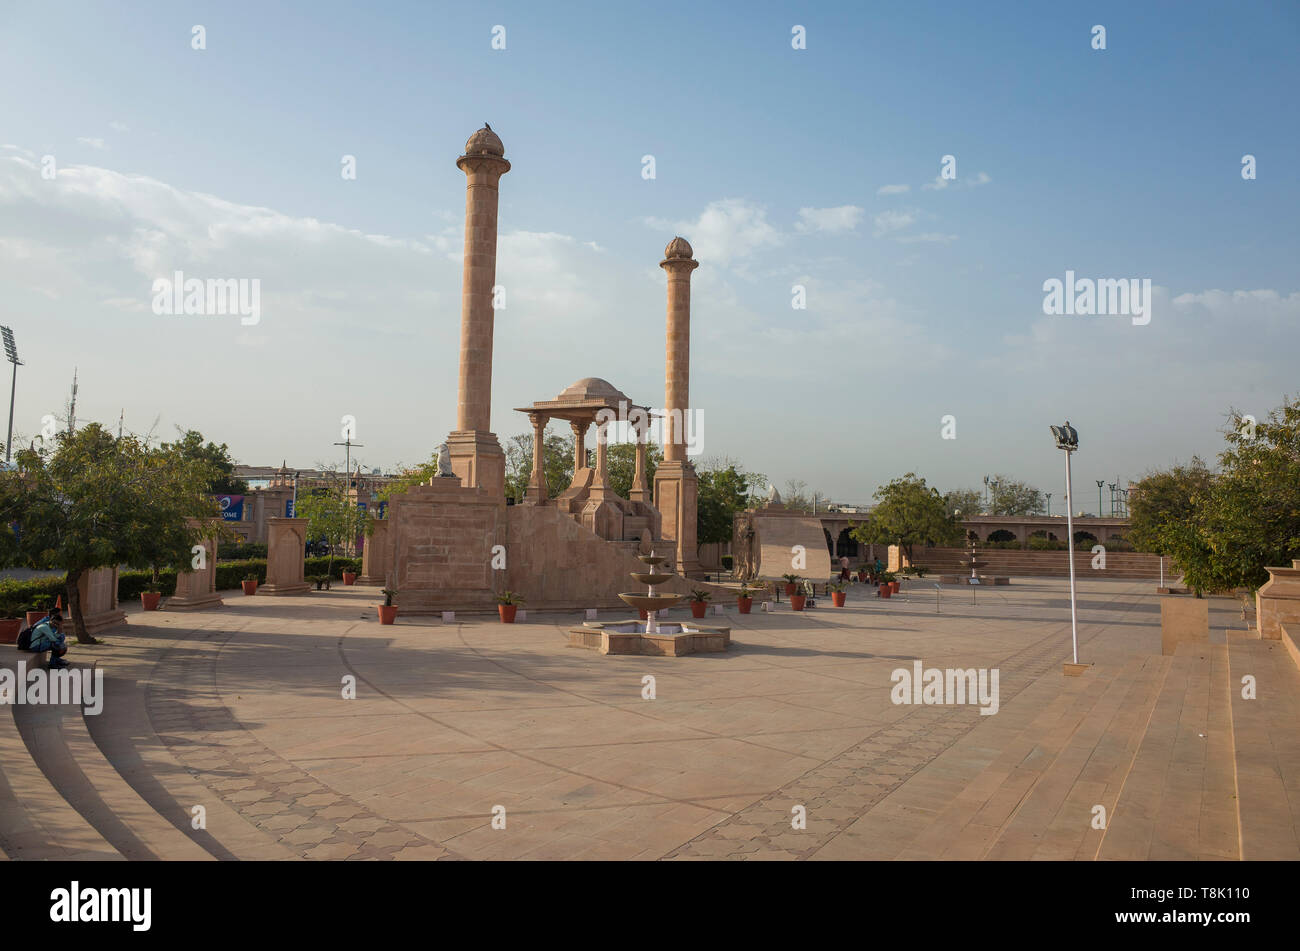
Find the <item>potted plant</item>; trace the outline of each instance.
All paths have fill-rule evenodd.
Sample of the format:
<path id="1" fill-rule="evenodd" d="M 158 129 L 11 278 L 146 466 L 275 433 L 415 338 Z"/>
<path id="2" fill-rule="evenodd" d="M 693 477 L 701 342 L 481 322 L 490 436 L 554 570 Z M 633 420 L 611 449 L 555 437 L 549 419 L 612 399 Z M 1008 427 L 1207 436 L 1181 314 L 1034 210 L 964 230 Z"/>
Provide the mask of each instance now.
<path id="1" fill-rule="evenodd" d="M 15 643 L 18 635 L 24 624 L 23 618 L 17 616 L 21 611 L 21 602 L 13 595 L 6 595 L 0 601 L 0 644 L 6 644 Z"/>
<path id="2" fill-rule="evenodd" d="M 52 599 L 47 595 L 41 595 L 31 600 L 35 610 L 27 610 L 25 614 L 26 626 L 31 627 L 48 615 L 51 602 Z"/>
<path id="3" fill-rule="evenodd" d="M 246 596 L 255 594 L 258 586 L 258 574 L 249 572 L 241 582 L 242 591 Z"/>
<path id="4" fill-rule="evenodd" d="M 865 562 L 858 566 L 857 578 L 860 583 L 867 583 L 870 578 L 870 566 Z"/>
<path id="5" fill-rule="evenodd" d="M 711 598 L 710 592 L 700 589 L 692 589 L 690 597 L 690 606 L 693 618 L 703 618 L 706 614 L 708 603 Z"/>
<path id="6" fill-rule="evenodd" d="M 882 571 L 877 574 L 877 579 L 879 586 L 879 596 L 883 598 L 889 598 L 894 591 L 893 584 L 895 576 L 893 572 L 887 571 Z"/>
<path id="7" fill-rule="evenodd" d="M 834 607 L 844 607 L 846 602 L 846 592 L 847 586 L 843 581 L 830 584 L 832 602 Z"/>
<path id="8" fill-rule="evenodd" d="M 145 611 L 152 611 L 157 610 L 159 602 L 161 598 L 161 593 L 157 585 L 151 582 L 140 595 L 142 606 Z"/>
<path id="9" fill-rule="evenodd" d="M 342 579 L 345 586 L 352 586 L 356 579 L 357 575 L 356 571 L 349 568 L 342 571 Z"/>
<path id="10" fill-rule="evenodd" d="M 384 604 L 377 607 L 381 625 L 393 625 L 397 612 L 397 606 L 393 604 L 393 599 L 396 592 L 386 588 L 381 591 L 385 598 Z"/>
<path id="11" fill-rule="evenodd" d="M 739 613 L 748 615 L 751 611 L 753 600 L 753 593 L 748 585 L 742 584 L 737 597 Z"/>
<path id="12" fill-rule="evenodd" d="M 785 574 L 781 577 L 785 580 L 785 592 L 787 596 L 794 596 L 798 586 L 799 578 L 798 574 Z"/>
<path id="13" fill-rule="evenodd" d="M 522 596 L 507 590 L 497 597 L 499 616 L 502 623 L 514 623 L 518 606 L 525 600 Z"/>
<path id="14" fill-rule="evenodd" d="M 808 600 L 807 589 L 801 586 L 791 586 L 795 589 L 790 592 L 790 603 L 793 611 L 803 611 Z"/>

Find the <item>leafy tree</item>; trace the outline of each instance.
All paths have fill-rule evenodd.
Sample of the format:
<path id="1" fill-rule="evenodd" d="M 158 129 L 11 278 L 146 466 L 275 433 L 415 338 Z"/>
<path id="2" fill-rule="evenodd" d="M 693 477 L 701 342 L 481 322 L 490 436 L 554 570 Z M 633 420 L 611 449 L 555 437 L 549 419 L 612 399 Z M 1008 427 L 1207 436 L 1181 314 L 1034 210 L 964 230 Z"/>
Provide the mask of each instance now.
<path id="1" fill-rule="evenodd" d="M 399 464 L 397 468 L 397 477 L 385 485 L 377 494 L 378 501 L 386 502 L 396 495 L 401 494 L 415 486 L 428 483 L 429 479 L 438 475 L 437 456 L 436 451 L 427 461 L 414 466 L 406 466 Z"/>
<path id="2" fill-rule="evenodd" d="M 1150 473 L 1136 484 L 1130 495 L 1131 539 L 1137 548 L 1170 556 L 1199 598 L 1203 591 L 1255 590 L 1268 579 L 1267 566 L 1287 565 L 1300 555 L 1300 400 L 1286 399 L 1267 419 L 1248 428 L 1239 414 L 1231 414 L 1232 425 L 1226 435 L 1227 447 L 1218 457 L 1219 471 L 1214 474 L 1197 458 L 1188 466 Z"/>
<path id="3" fill-rule="evenodd" d="M 308 519 L 307 536 L 312 539 L 324 538 L 329 547 L 329 559 L 327 563 L 327 575 L 332 569 L 332 561 L 335 551 L 342 549 L 351 551 L 359 534 L 366 530 L 369 522 L 369 511 L 359 508 L 346 476 L 327 472 L 325 485 L 314 489 L 310 494 L 300 494 L 295 505 L 295 517 Z"/>
<path id="4" fill-rule="evenodd" d="M 984 507 L 983 495 L 977 490 L 971 489 L 962 489 L 949 492 L 944 497 L 945 514 L 953 516 L 960 512 L 959 518 L 968 518 L 982 514 Z"/>
<path id="5" fill-rule="evenodd" d="M 957 543 L 962 535 L 962 528 L 958 520 L 948 513 L 943 496 L 934 488 L 927 486 L 925 480 L 910 472 L 877 490 L 873 497 L 878 501 L 868 522 L 851 523 L 851 536 L 861 543 L 897 544 L 911 563 L 914 544 L 936 545 Z"/>
<path id="6" fill-rule="evenodd" d="M 698 481 L 697 512 L 697 540 L 699 544 L 728 542 L 732 539 L 734 515 L 753 504 L 753 496 L 767 481 L 763 474 L 745 472 L 739 464 L 730 460 L 715 461 L 707 460 L 696 466 Z"/>
<path id="7" fill-rule="evenodd" d="M 548 498 L 553 498 L 569 487 L 573 478 L 574 441 L 571 435 L 566 437 L 547 432 L 544 444 Z M 524 433 L 511 437 L 506 444 L 506 496 L 518 500 L 524 499 L 532 474 L 533 452 L 533 433 Z"/>
<path id="8" fill-rule="evenodd" d="M 611 442 L 607 448 L 607 461 L 611 486 L 621 497 L 628 498 L 635 474 L 635 463 L 636 447 L 635 443 L 620 442 L 616 443 Z M 648 440 L 646 447 L 646 486 L 653 488 L 654 473 L 662 459 L 662 453 L 658 445 Z"/>
<path id="9" fill-rule="evenodd" d="M 212 463 L 169 446 L 153 449 L 132 434 L 117 438 L 98 423 L 90 423 L 74 433 L 62 432 L 52 442 L 18 452 L 14 469 L 0 472 L 0 515 L 5 537 L 0 549 L 11 561 L 35 569 L 62 569 L 65 573 L 65 590 L 76 636 L 79 643 L 97 643 L 86 632 L 78 584 L 87 571 L 123 564 L 188 566 L 192 545 L 198 543 L 207 530 L 187 525 L 187 518 L 214 519 L 219 514 L 214 500 L 206 493 L 216 476 Z"/>
<path id="10" fill-rule="evenodd" d="M 1041 515 L 1045 508 L 1045 499 L 1041 491 L 1025 483 L 1014 480 L 1002 474 L 993 477 L 997 484 L 995 489 L 991 486 L 992 495 L 988 514 L 1003 516 Z"/>
<path id="11" fill-rule="evenodd" d="M 161 444 L 163 451 L 175 451 L 185 460 L 210 465 L 214 474 L 207 491 L 213 495 L 245 494 L 249 491 L 248 482 L 234 477 L 235 464 L 230 455 L 226 444 L 204 443 L 202 434 L 194 430 L 181 431 L 181 437 L 177 442 Z"/>

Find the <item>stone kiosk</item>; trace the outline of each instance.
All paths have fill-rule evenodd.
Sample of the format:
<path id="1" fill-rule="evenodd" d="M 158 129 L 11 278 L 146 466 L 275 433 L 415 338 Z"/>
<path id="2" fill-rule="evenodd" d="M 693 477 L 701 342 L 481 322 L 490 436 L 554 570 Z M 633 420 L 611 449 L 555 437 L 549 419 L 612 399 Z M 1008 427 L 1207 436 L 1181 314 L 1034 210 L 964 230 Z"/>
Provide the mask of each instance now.
<path id="1" fill-rule="evenodd" d="M 311 588 L 304 580 L 305 570 L 304 566 L 307 520 L 295 518 L 274 518 L 268 518 L 268 553 L 266 582 L 258 588 L 258 594 L 277 595 L 295 595 L 307 593 Z"/>
<path id="2" fill-rule="evenodd" d="M 217 541 L 215 535 L 202 539 L 205 557 L 205 568 L 177 572 L 175 594 L 164 602 L 164 609 L 170 611 L 200 610 L 224 606 L 216 591 Z M 188 524 L 197 527 L 199 521 L 191 519 Z"/>
<path id="3" fill-rule="evenodd" d="M 388 518 L 371 520 L 370 525 L 370 533 L 364 539 L 362 559 L 362 571 L 356 580 L 356 584 L 370 586 L 386 586 L 389 557 L 388 533 L 390 524 Z"/>

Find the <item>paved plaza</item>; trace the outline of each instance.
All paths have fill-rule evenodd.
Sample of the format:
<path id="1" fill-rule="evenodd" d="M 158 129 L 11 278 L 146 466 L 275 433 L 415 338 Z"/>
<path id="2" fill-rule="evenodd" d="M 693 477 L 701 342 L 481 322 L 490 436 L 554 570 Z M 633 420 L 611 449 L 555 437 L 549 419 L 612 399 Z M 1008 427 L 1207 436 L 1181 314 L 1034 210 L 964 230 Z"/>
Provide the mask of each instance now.
<path id="1" fill-rule="evenodd" d="M 1084 580 L 1080 586 L 1080 656 L 1095 665 L 1079 678 L 1062 676 L 1070 647 L 1069 589 L 1062 579 L 1019 579 L 997 590 L 943 589 L 924 582 L 885 602 L 855 584 L 842 610 L 819 600 L 816 610 L 725 615 L 734 635 L 730 652 L 675 658 L 608 656 L 566 646 L 579 613 L 533 613 L 513 627 L 486 615 L 376 622 L 376 588 L 347 588 L 295 597 L 225 595 L 225 608 L 197 613 L 135 613 L 102 647 L 73 647 L 71 660 L 103 669 L 106 697 L 98 717 L 69 706 L 0 707 L 0 853 L 9 858 L 174 859 L 1300 859 L 1300 674 L 1280 642 L 1251 638 L 1235 601 L 1212 600 L 1210 641 L 1161 657 L 1158 599 L 1150 582 Z M 998 711 L 985 716 L 976 704 L 894 704 L 891 673 L 920 660 L 925 668 L 997 668 Z M 1241 699 L 1240 680 L 1255 676 L 1259 699 Z M 7 650 L 0 662 L 11 668 L 24 656 Z"/>

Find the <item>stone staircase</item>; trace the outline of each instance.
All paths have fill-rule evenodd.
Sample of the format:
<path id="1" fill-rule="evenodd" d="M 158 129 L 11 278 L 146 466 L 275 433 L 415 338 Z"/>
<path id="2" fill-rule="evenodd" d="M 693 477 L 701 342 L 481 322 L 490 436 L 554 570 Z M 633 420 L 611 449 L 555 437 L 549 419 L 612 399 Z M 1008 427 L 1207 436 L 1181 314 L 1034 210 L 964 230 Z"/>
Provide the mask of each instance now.
<path id="1" fill-rule="evenodd" d="M 184 860 L 290 858 L 294 855 L 257 830 L 186 771 L 168 751 L 151 726 L 145 706 L 145 691 L 131 674 L 115 672 L 104 677 L 105 702 L 99 715 L 87 715 L 79 705 L 0 705 L 0 860 Z M 192 805 L 204 805 L 207 829 L 220 830 L 219 835 L 192 827 Z M 30 655 L 6 655 L 0 663 L 13 671 L 23 658 L 31 668 Z"/>
<path id="2" fill-rule="evenodd" d="M 1175 656 L 1135 655 L 1118 665 L 1096 665 L 1078 680 L 1050 672 L 995 716 L 977 726 L 851 826 L 843 843 L 834 843 L 818 858 L 1045 860 L 1161 860 L 1300 859 L 1300 673 L 1283 644 L 1230 632 L 1227 644 L 1180 644 Z M 1258 699 L 1241 699 L 1241 677 L 1250 672 L 1258 680 Z"/>
<path id="3" fill-rule="evenodd" d="M 981 549 L 975 550 L 980 573 L 989 576 L 1032 577 L 1069 577 L 1069 554 L 1064 551 L 1029 551 L 1009 549 Z M 1092 568 L 1093 556 L 1089 547 L 1076 551 L 1074 558 L 1076 576 L 1081 579 L 1159 580 L 1160 565 L 1158 556 L 1129 552 L 1107 552 L 1105 569 Z M 969 575 L 970 569 L 966 563 L 970 552 L 965 549 L 934 548 L 916 551 L 914 562 L 926 568 L 928 574 Z M 1167 585 L 1177 574 L 1166 559 L 1164 573 Z"/>

